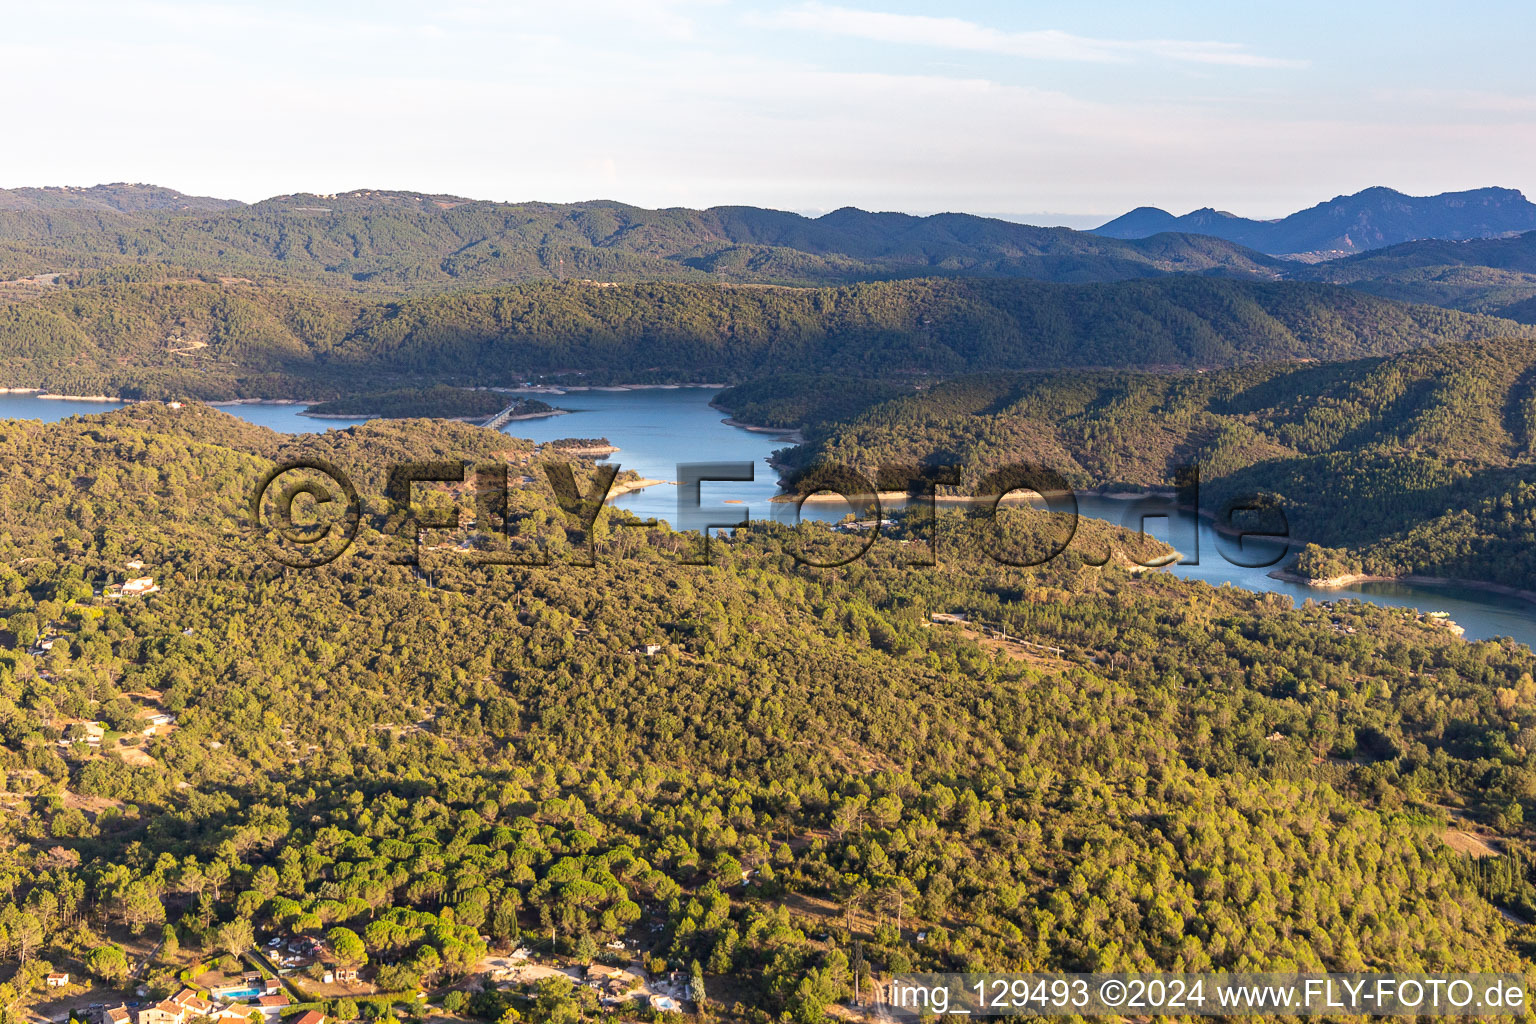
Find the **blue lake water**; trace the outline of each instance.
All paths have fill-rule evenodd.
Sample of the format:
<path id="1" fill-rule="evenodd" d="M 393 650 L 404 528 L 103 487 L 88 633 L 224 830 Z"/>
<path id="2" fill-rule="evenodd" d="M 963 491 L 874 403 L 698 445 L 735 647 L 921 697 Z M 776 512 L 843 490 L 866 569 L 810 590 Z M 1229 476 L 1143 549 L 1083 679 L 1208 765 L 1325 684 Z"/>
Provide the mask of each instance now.
<path id="1" fill-rule="evenodd" d="M 220 410 L 282 433 L 310 433 L 362 423 L 363 419 L 345 420 L 307 418 L 300 413 L 308 406 L 297 404 L 231 404 L 215 405 Z M 14 418 L 52 422 L 73 416 L 105 412 L 120 408 L 128 403 L 84 401 L 43 398 L 35 394 L 0 394 L 0 419 Z"/>
<path id="2" fill-rule="evenodd" d="M 616 391 L 571 391 L 561 395 L 539 395 L 540 400 L 570 412 L 566 415 L 510 422 L 502 431 L 539 442 L 571 437 L 606 438 L 620 450 L 605 461 L 667 483 L 621 495 L 612 503 L 643 518 L 659 518 L 674 523 L 678 515 L 678 467 L 679 463 L 746 462 L 753 466 L 753 481 L 702 482 L 699 503 L 714 510 L 720 520 L 743 517 L 765 519 L 784 508 L 769 503 L 778 490 L 778 474 L 766 463 L 773 450 L 793 445 L 791 441 L 725 424 L 726 414 L 709 406 L 716 389 L 681 388 Z M 804 516 L 836 521 L 848 512 L 846 505 L 813 507 L 807 504 Z"/>
<path id="3" fill-rule="evenodd" d="M 725 414 L 709 406 L 714 388 L 571 391 L 538 397 L 569 412 L 565 415 L 511 422 L 502 429 L 510 435 L 542 442 L 571 437 L 606 438 L 621 449 L 606 461 L 666 483 L 617 497 L 612 503 L 639 516 L 678 523 L 678 463 L 747 462 L 754 468 L 753 481 L 704 482 L 699 497 L 711 521 L 721 525 L 744 517 L 786 519 L 794 514 L 789 506 L 769 502 L 777 492 L 777 475 L 766 461 L 773 451 L 792 444 L 782 437 L 726 425 Z M 1168 571 L 1212 584 L 1285 594 L 1296 601 L 1355 598 L 1382 605 L 1448 612 L 1472 640 L 1505 635 L 1536 646 L 1536 604 L 1470 588 L 1375 583 L 1334 590 L 1321 590 L 1268 577 L 1269 567 L 1245 568 L 1222 556 L 1222 543 L 1208 521 L 1177 511 L 1171 519 L 1149 519 L 1147 531 L 1191 556 L 1190 530 L 1198 530 L 1199 564 L 1179 563 Z M 222 405 L 223 411 L 281 432 L 304 433 L 343 428 L 359 421 L 319 420 L 302 416 L 303 405 Z M 45 400 L 35 395 L 0 395 L 0 418 L 53 420 L 116 408 L 121 404 Z M 1079 497 L 1079 514 L 1137 528 L 1126 519 L 1132 503 L 1085 495 Z M 802 517 L 836 522 L 849 512 L 846 503 L 805 504 Z"/>
<path id="4" fill-rule="evenodd" d="M 96 402 L 44 399 L 34 394 L 0 394 L 0 419 L 24 419 L 51 422 L 72 416 L 110 411 L 124 405 L 119 402 Z"/>
<path id="5" fill-rule="evenodd" d="M 339 429 L 365 422 L 363 418 L 350 419 L 314 418 L 301 415 L 306 405 L 252 403 L 220 405 L 216 408 L 251 422 L 282 433 L 302 433 L 321 432 L 328 429 Z"/>
<path id="6" fill-rule="evenodd" d="M 752 518 L 780 518 L 792 514 L 786 505 L 769 503 L 777 491 L 777 475 L 766 461 L 773 451 L 794 443 L 772 435 L 723 424 L 725 414 L 709 406 L 713 389 L 674 390 L 578 391 L 541 396 L 541 400 L 570 411 L 569 415 L 509 423 L 504 432 L 542 442 L 567 437 L 606 437 L 621 449 L 607 460 L 649 478 L 675 481 L 679 462 L 748 461 L 755 467 L 753 482 L 702 483 L 700 500 L 722 520 L 748 512 Z M 1178 563 L 1169 570 L 1176 575 L 1251 590 L 1284 593 L 1295 601 L 1355 598 L 1382 605 L 1448 612 L 1472 640 L 1505 635 L 1536 646 L 1536 604 L 1470 588 L 1413 586 L 1385 583 L 1367 584 L 1336 590 L 1322 590 L 1268 577 L 1271 566 L 1252 568 L 1232 564 L 1222 553 L 1231 550 L 1238 561 L 1260 561 L 1234 552 L 1231 539 L 1219 538 L 1209 521 L 1175 509 L 1171 519 L 1148 519 L 1146 531 L 1191 556 L 1190 530 L 1199 530 L 1199 564 Z M 678 514 L 677 488 L 662 484 L 618 497 L 612 504 L 641 516 L 675 521 Z M 1139 523 L 1126 521 L 1132 502 L 1079 495 L 1079 514 L 1137 528 Z M 836 522 L 851 511 L 845 503 L 803 505 L 802 517 Z M 724 504 L 733 498 L 744 504 Z"/>

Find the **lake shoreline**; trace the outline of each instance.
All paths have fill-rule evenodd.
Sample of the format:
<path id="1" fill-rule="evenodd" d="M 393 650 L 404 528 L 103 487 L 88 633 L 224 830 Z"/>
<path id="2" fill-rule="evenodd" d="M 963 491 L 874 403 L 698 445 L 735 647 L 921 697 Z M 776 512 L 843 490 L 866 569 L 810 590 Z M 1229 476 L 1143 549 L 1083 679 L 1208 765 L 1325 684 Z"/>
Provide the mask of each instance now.
<path id="1" fill-rule="evenodd" d="M 530 421 L 525 429 L 547 456 L 578 460 L 574 450 L 564 455 L 554 445 L 563 433 L 622 440 L 631 457 L 617 456 L 653 483 L 641 488 L 615 481 L 612 506 L 637 510 L 637 514 L 670 520 L 677 510 L 670 485 L 676 465 L 702 450 L 719 459 L 750 460 L 757 464 L 757 483 L 737 493 L 721 493 L 732 502 L 746 496 L 761 519 L 785 504 L 770 505 L 776 473 L 764 471 L 763 461 L 776 449 L 788 447 L 765 436 L 779 431 L 755 432 L 728 425 L 703 390 L 645 389 L 632 395 L 593 392 L 588 401 L 568 399 L 566 413 L 581 412 L 574 420 Z M 1474 638 L 1513 635 L 1523 643 L 1536 644 L 1536 611 L 1529 596 L 1474 580 L 1446 580 L 1419 587 L 1416 576 L 1393 581 L 1401 586 L 1366 587 L 1354 591 L 1306 586 L 1309 581 L 1279 575 L 1304 541 L 1291 537 L 1292 555 L 1265 566 L 1228 568 L 1209 556 L 1210 568 L 1168 566 L 1166 571 L 1217 586 L 1225 582 L 1254 592 L 1283 594 L 1289 602 L 1359 600 L 1388 607 L 1445 608 Z M 1173 487 L 1120 482 L 1076 488 L 1081 514 L 1119 525 L 1140 511 L 1136 501 L 1162 498 L 1177 506 L 1177 492 Z M 349 426 L 298 415 L 302 400 L 238 398 L 203 403 L 294 437 Z M 7 395 L 8 417 L 49 422 L 79 414 L 81 407 L 40 400 L 41 389 L 23 388 Z M 833 495 L 804 506 L 804 518 L 834 523 L 848 509 Z M 1202 547 L 1209 547 L 1212 535 L 1227 532 L 1221 516 L 1205 513 L 1198 519 Z M 1194 527 L 1181 510 L 1171 541 L 1184 539 Z M 952 494 L 938 508 L 963 509 L 965 498 Z M 1255 551 L 1253 561 L 1264 561 L 1268 545 Z M 520 433 L 515 426 L 506 428 L 510 437 Z M 101 404 L 90 411 L 118 408 Z"/>
<path id="2" fill-rule="evenodd" d="M 751 424 L 735 419 L 730 408 L 712 399 L 709 403 L 709 407 L 726 414 L 726 418 L 722 420 L 723 424 L 751 432 L 768 434 L 797 445 L 805 444 L 804 426 L 786 427 L 776 427 L 764 425 Z"/>
<path id="3" fill-rule="evenodd" d="M 1322 591 L 1337 591 L 1362 583 L 1388 583 L 1435 588 L 1460 588 L 1515 598 L 1536 606 L 1536 592 L 1489 581 L 1450 577 L 1435 577 L 1412 574 L 1399 576 L 1351 575 L 1328 579 L 1313 579 L 1282 566 L 1265 573 L 1269 578 Z M 1133 490 L 1121 490 L 1110 484 L 1071 490 L 1074 495 L 1127 503 L 1154 498 L 1177 499 L 1178 489 L 1152 486 Z M 1212 511 L 1175 502 L 1174 507 L 1206 521 L 1216 534 L 1228 537 L 1272 536 L 1245 531 L 1220 523 Z M 1287 543 L 1287 551 L 1282 560 L 1294 561 L 1297 551 L 1309 541 L 1288 533 L 1282 539 Z M 807 504 L 827 504 L 847 501 L 842 495 L 821 492 L 804 498 Z M 937 495 L 934 500 L 940 504 L 974 503 L 977 499 L 972 496 Z M 881 503 L 904 501 L 910 496 L 904 491 L 885 491 L 875 495 Z M 757 428 L 728 419 L 725 423 L 744 429 L 777 432 L 777 428 Z M 789 503 L 797 500 L 794 495 L 783 494 L 770 498 L 772 502 Z M 1001 503 L 1008 504 L 1031 500 L 1021 495 L 1017 500 L 1006 495 Z M 724 411 L 730 411 L 712 401 L 709 406 Z"/>
<path id="4" fill-rule="evenodd" d="M 1286 567 L 1277 567 L 1264 574 L 1269 578 L 1323 591 L 1337 591 L 1365 583 L 1384 583 L 1435 588 L 1460 588 L 1513 597 L 1536 606 L 1536 591 L 1488 581 L 1456 577 L 1437 577 L 1411 573 L 1400 575 L 1350 574 L 1327 578 L 1310 577 Z M 1105 492 L 1101 490 L 1086 490 L 1081 493 L 1114 500 L 1134 500 L 1146 497 L 1176 497 L 1176 489 L 1153 489 L 1137 494 Z M 1190 512 L 1207 521 L 1216 533 L 1227 536 L 1273 536 L 1247 533 L 1219 524 L 1213 512 L 1179 505 L 1180 510 Z M 1310 541 L 1287 534 L 1285 539 L 1289 547 L 1303 546 Z"/>
<path id="5" fill-rule="evenodd" d="M 749 424 L 738 421 L 730 417 L 726 417 L 721 422 L 729 426 L 751 432 L 772 435 L 775 439 L 787 441 L 796 444 L 804 444 L 804 437 L 796 430 L 788 430 L 766 426 Z"/>
<path id="6" fill-rule="evenodd" d="M 438 419 L 482 425 L 500 414 L 494 413 L 487 416 L 435 416 L 428 414 L 413 416 L 390 416 L 376 413 L 358 414 L 328 413 L 318 413 L 302 410 L 296 414 L 308 418 L 326 420 L 373 420 Z M 507 418 L 506 422 L 510 422 L 545 418 L 567 414 L 570 410 L 554 409 L 546 412 L 532 412 L 515 415 Z"/>
<path id="7" fill-rule="evenodd" d="M 1414 574 L 1392 575 L 1360 574 L 1346 574 L 1328 578 L 1309 577 L 1289 569 L 1276 569 L 1265 574 L 1270 578 L 1285 582 L 1297 583 L 1314 589 L 1335 591 L 1367 583 L 1383 583 L 1436 588 L 1455 587 L 1514 597 L 1536 605 L 1536 592 L 1493 582 L 1453 577 L 1437 577 Z"/>
<path id="8" fill-rule="evenodd" d="M 196 403 L 220 410 L 232 407 L 261 406 L 283 407 L 319 405 L 322 399 L 271 398 L 243 398 L 218 400 L 133 398 L 109 395 L 72 395 L 51 393 L 35 387 L 0 387 L 0 395 L 33 396 L 40 400 L 130 405 L 135 404 L 167 405 L 172 401 Z M 526 388 L 487 388 L 483 390 L 511 394 L 563 394 L 569 392 L 593 391 L 616 392 L 646 390 L 676 390 L 688 388 L 723 390 L 727 385 L 702 383 L 698 384 L 644 384 L 601 386 L 584 385 L 559 388 L 548 386 L 534 386 Z M 421 416 L 395 417 L 376 414 L 313 413 L 304 409 L 296 414 L 310 419 L 364 421 L 380 419 L 408 419 L 412 418 L 441 419 L 482 425 L 499 414 L 476 416 Z M 547 411 L 518 414 L 507 418 L 506 423 L 547 418 L 569 414 L 572 410 L 554 408 Z M 742 425 L 744 429 L 756 430 L 760 428 Z"/>
<path id="9" fill-rule="evenodd" d="M 542 454 L 557 454 L 572 455 L 582 457 L 603 457 L 620 452 L 621 448 L 612 444 L 602 445 L 564 446 L 557 445 L 552 447 L 550 441 L 536 445 L 536 450 Z"/>
<path id="10" fill-rule="evenodd" d="M 506 422 L 511 422 L 549 418 L 569 414 L 570 410 L 554 408 L 544 412 L 533 412 L 514 415 L 507 418 Z M 494 416 L 475 418 L 480 422 L 485 422 L 499 414 L 492 414 Z"/>
<path id="11" fill-rule="evenodd" d="M 307 411 L 301 411 L 296 414 L 314 419 L 333 420 L 368 420 L 386 418 L 378 414 L 359 414 L 355 415 L 343 414 L 312 413 Z"/>
<path id="12" fill-rule="evenodd" d="M 494 386 L 487 389 L 500 393 L 515 394 L 550 394 L 557 395 L 592 391 L 605 392 L 621 392 L 655 390 L 705 389 L 722 391 L 729 385 L 710 383 L 682 383 L 680 384 L 627 384 L 605 385 L 532 385 L 513 387 Z"/>
<path id="13" fill-rule="evenodd" d="M 201 403 L 211 407 L 263 405 L 277 406 L 310 405 L 319 404 L 319 400 L 301 399 L 282 399 L 244 398 L 239 399 L 210 400 Z"/>
<path id="14" fill-rule="evenodd" d="M 609 501 L 646 488 L 659 485 L 672 483 L 673 482 L 656 478 L 642 478 L 632 481 L 615 483 L 604 500 Z"/>
<path id="15" fill-rule="evenodd" d="M 779 503 L 827 504 L 848 501 L 843 495 L 826 491 L 818 491 L 806 496 L 803 500 L 794 494 L 780 494 L 769 498 L 770 502 Z M 875 497 L 882 505 L 888 502 L 906 502 L 911 496 L 907 491 L 881 491 L 855 497 Z M 965 495 L 939 494 L 923 497 L 930 498 L 940 504 L 952 504 L 971 503 L 988 500 Z M 1034 500 L 1028 494 L 1007 494 L 999 500 L 1004 504 L 1028 503 Z"/>

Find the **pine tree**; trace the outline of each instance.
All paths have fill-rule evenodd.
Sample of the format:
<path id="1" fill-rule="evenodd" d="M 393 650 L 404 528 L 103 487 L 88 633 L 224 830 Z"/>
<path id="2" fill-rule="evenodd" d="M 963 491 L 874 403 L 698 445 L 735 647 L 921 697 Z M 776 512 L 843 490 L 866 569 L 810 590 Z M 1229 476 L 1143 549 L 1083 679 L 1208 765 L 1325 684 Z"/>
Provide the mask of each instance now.
<path id="1" fill-rule="evenodd" d="M 691 964 L 690 985 L 690 995 L 695 1004 L 696 1014 L 699 1020 L 705 1019 L 706 1011 L 706 996 L 702 966 L 696 958 Z"/>

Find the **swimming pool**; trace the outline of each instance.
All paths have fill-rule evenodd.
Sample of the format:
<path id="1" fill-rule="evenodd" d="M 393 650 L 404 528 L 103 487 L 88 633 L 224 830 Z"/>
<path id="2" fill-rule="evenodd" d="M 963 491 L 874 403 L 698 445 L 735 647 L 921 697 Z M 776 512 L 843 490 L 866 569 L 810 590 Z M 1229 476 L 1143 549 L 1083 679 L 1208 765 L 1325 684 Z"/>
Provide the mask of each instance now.
<path id="1" fill-rule="evenodd" d="M 220 999 L 237 1000 L 257 997 L 262 993 L 261 989 L 254 987 L 244 987 L 240 988 L 221 988 L 212 990 L 211 994 Z"/>

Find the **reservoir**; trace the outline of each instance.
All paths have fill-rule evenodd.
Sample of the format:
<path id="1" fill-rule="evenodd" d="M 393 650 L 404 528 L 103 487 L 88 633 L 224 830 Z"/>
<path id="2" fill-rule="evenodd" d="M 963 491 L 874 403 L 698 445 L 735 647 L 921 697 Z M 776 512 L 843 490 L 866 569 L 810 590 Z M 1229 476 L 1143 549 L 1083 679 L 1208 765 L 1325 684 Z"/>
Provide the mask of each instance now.
<path id="1" fill-rule="evenodd" d="M 647 478 L 668 482 L 616 497 L 612 504 L 642 517 L 675 521 L 679 507 L 675 482 L 679 462 L 751 462 L 756 470 L 751 482 L 706 482 L 701 485 L 701 506 L 718 512 L 722 522 L 741 517 L 782 519 L 789 506 L 769 503 L 777 492 L 777 474 L 766 462 L 774 451 L 794 444 L 783 436 L 725 425 L 726 414 L 710 406 L 715 388 L 643 388 L 622 390 L 574 390 L 537 397 L 568 412 L 564 415 L 509 422 L 503 432 L 541 442 L 571 437 L 606 438 L 620 449 L 607 460 Z M 1474 640 L 1506 635 L 1536 647 L 1536 604 L 1472 588 L 1373 583 L 1326 591 L 1268 577 L 1269 568 L 1244 568 L 1223 558 L 1212 526 L 1187 512 L 1174 512 L 1175 521 L 1152 519 L 1147 532 L 1185 551 L 1191 526 L 1199 530 L 1199 565 L 1179 563 L 1168 571 L 1217 586 L 1227 584 L 1249 590 L 1283 593 L 1295 601 L 1352 598 L 1383 605 L 1447 612 Z M 304 418 L 302 405 L 234 404 L 219 406 L 225 412 L 283 433 L 307 433 L 347 427 L 354 421 Z M 0 394 L 0 418 L 53 420 L 118 408 L 122 403 L 62 401 L 29 394 Z M 1079 514 L 1137 528 L 1125 520 L 1132 503 L 1079 494 Z M 804 505 L 803 517 L 836 522 L 850 511 L 843 502 Z"/>

